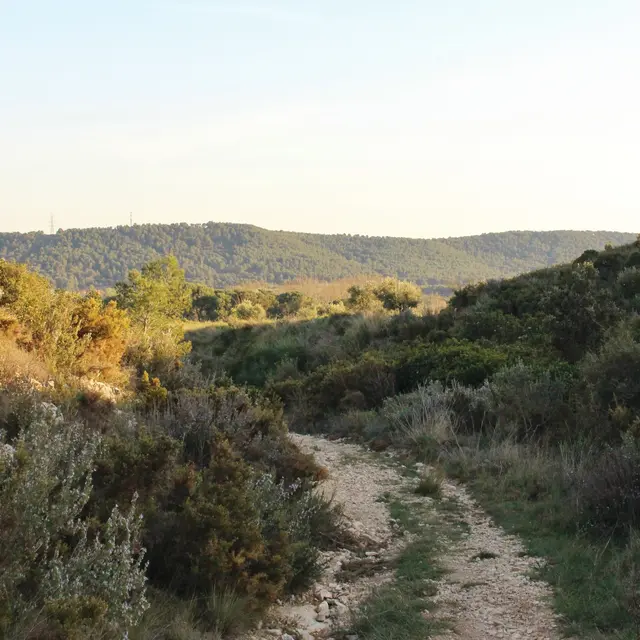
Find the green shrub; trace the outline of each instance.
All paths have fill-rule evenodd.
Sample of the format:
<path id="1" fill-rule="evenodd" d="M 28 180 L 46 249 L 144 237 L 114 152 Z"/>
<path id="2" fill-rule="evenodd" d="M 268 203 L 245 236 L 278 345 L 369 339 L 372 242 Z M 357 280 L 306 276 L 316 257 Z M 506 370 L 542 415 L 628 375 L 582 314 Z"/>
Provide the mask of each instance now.
<path id="1" fill-rule="evenodd" d="M 440 447 L 455 440 L 458 428 L 457 417 L 453 411 L 447 394 L 441 383 L 435 382 L 425 386 L 419 386 L 417 390 L 411 393 L 388 398 L 380 412 L 388 431 L 386 436 L 391 443 L 407 448 L 420 455 L 429 458 L 433 457 Z"/>
<path id="2" fill-rule="evenodd" d="M 593 265 L 598 272 L 601 278 L 606 279 L 614 279 L 624 267 L 627 260 L 625 253 L 617 249 L 609 248 L 605 247 L 605 251 L 601 252 L 593 261 Z"/>
<path id="3" fill-rule="evenodd" d="M 138 502 L 144 514 L 148 515 L 160 506 L 172 488 L 175 476 L 181 463 L 181 443 L 165 434 L 153 435 L 150 431 L 142 427 L 134 427 L 130 432 L 110 434 L 104 438 L 97 457 L 92 477 L 94 490 L 87 507 L 88 512 L 101 522 L 105 521 L 114 505 L 130 502 L 134 494 L 138 494 Z"/>
<path id="4" fill-rule="evenodd" d="M 524 334 L 525 330 L 523 323 L 514 316 L 497 309 L 491 309 L 479 304 L 462 313 L 454 331 L 460 338 L 473 341 L 482 339 L 493 340 L 500 342 L 512 342 L 518 339 Z"/>
<path id="5" fill-rule="evenodd" d="M 599 251 L 591 249 L 585 251 L 575 260 L 573 262 L 574 265 L 583 264 L 587 262 L 593 263 L 595 259 L 599 256 Z"/>
<path id="6" fill-rule="evenodd" d="M 556 285 L 547 287 L 540 299 L 540 305 L 545 314 L 544 327 L 550 335 L 553 346 L 570 362 L 577 362 L 587 352 L 598 348 L 607 328 L 613 326 L 620 316 L 620 311 L 616 304 L 611 289 L 602 287 L 598 279 L 598 274 L 592 265 L 588 264 L 579 265 L 564 273 L 562 278 Z"/>
<path id="7" fill-rule="evenodd" d="M 163 508 L 149 524 L 150 529 L 148 546 L 149 576 L 152 583 L 180 594 L 207 593 L 215 586 L 233 589 L 241 593 L 259 596 L 272 589 L 277 593 L 282 579 L 270 588 L 265 570 L 268 566 L 257 513 L 251 500 L 249 488 L 250 468 L 234 454 L 229 444 L 217 437 L 210 465 L 200 472 L 187 467 L 175 476 L 174 485 Z M 274 557 L 273 562 L 277 569 L 278 559 Z"/>
<path id="8" fill-rule="evenodd" d="M 260 515 L 261 529 L 266 540 L 280 540 L 277 551 L 281 554 L 285 553 L 290 570 L 286 587 L 288 591 L 297 591 L 307 588 L 320 576 L 322 567 L 320 562 L 319 549 L 331 548 L 340 536 L 342 517 L 338 507 L 318 493 L 301 490 L 302 484 L 286 485 L 282 480 L 278 482 L 272 474 L 264 474 L 254 480 L 253 489 L 254 503 Z M 282 545 L 282 540 L 286 540 L 287 545 Z"/>
<path id="9" fill-rule="evenodd" d="M 248 300 L 245 300 L 237 305 L 232 311 L 230 317 L 245 321 L 254 321 L 266 319 L 266 312 L 264 308 Z"/>
<path id="10" fill-rule="evenodd" d="M 92 493 L 91 474 L 99 440 L 79 424 L 66 421 L 55 406 L 43 403 L 33 407 L 31 420 L 11 442 L 3 442 L 0 457 L 0 617 L 0 626 L 10 637 L 12 628 L 30 618 L 37 619 L 45 607 L 50 617 L 42 623 L 50 629 L 54 624 L 71 634 L 74 623 L 83 627 L 106 624 L 113 632 L 122 633 L 135 625 L 147 606 L 145 595 L 145 572 L 141 562 L 145 551 L 141 547 L 141 520 L 134 506 L 125 515 L 115 505 L 110 512 L 100 535 L 90 534 L 90 523 L 81 517 Z"/>
<path id="11" fill-rule="evenodd" d="M 426 497 L 439 498 L 442 494 L 442 477 L 433 471 L 431 471 L 420 476 L 417 486 L 415 487 L 414 492 L 418 495 Z"/>
<path id="12" fill-rule="evenodd" d="M 164 387 L 162 385 L 158 377 L 150 378 L 149 373 L 145 370 L 142 374 L 139 385 L 139 393 L 147 407 L 151 408 L 163 406 L 166 402 L 168 397 L 168 390 Z"/>
<path id="13" fill-rule="evenodd" d="M 403 312 L 418 306 L 422 299 L 422 292 L 421 288 L 414 284 L 409 282 L 404 282 L 390 278 L 386 278 L 373 288 L 373 293 L 387 310 Z"/>
<path id="14" fill-rule="evenodd" d="M 344 332 L 342 339 L 342 349 L 345 355 L 356 357 L 371 345 L 375 339 L 384 335 L 388 322 L 388 317 L 382 314 L 370 314 L 368 315 L 358 315 L 353 317 L 351 322 Z"/>
<path id="15" fill-rule="evenodd" d="M 568 404 L 568 384 L 561 376 L 554 377 L 549 370 L 537 370 L 521 362 L 512 366 L 503 368 L 492 377 L 486 395 L 486 405 L 496 427 L 505 435 L 519 440 L 532 438 L 552 430 L 556 441 L 567 436 L 565 426 L 570 418 L 570 408 Z"/>
<path id="16" fill-rule="evenodd" d="M 352 311 L 361 313 L 366 312 L 380 311 L 383 307 L 381 301 L 375 294 L 371 285 L 352 285 L 348 291 L 348 297 L 345 303 L 348 309 Z"/>
<path id="17" fill-rule="evenodd" d="M 606 534 L 626 534 L 633 530 L 640 528 L 640 448 L 632 437 L 627 437 L 621 446 L 614 448 L 608 448 L 582 469 L 575 479 L 573 491 L 579 522 L 596 532 Z"/>
<path id="18" fill-rule="evenodd" d="M 618 274 L 617 283 L 620 292 L 624 298 L 631 299 L 639 295 L 640 295 L 640 268 L 636 266 L 626 268 Z"/>
<path id="19" fill-rule="evenodd" d="M 630 408 L 638 414 L 640 411 L 640 344 L 634 339 L 629 326 L 624 326 L 613 332 L 599 351 L 593 354 L 588 354 L 581 366 L 581 370 L 598 404 L 606 410 L 614 408 L 617 403 Z"/>
<path id="20" fill-rule="evenodd" d="M 395 377 L 392 365 L 386 361 L 380 354 L 372 353 L 366 353 L 357 362 L 338 362 L 334 364 L 319 368 L 304 381 L 305 391 L 309 400 L 319 413 L 337 409 L 356 392 L 361 393 L 363 408 L 374 408 L 382 405 L 385 398 L 395 394 Z"/>
<path id="21" fill-rule="evenodd" d="M 504 352 L 492 347 L 483 346 L 477 343 L 460 340 L 449 340 L 441 344 L 432 344 L 422 345 L 409 353 L 402 360 L 398 366 L 397 376 L 398 390 L 402 392 L 408 392 L 416 388 L 426 380 L 436 380 L 446 383 L 455 380 L 466 385 L 477 386 L 482 384 L 485 380 L 507 364 L 508 358 Z"/>
<path id="22" fill-rule="evenodd" d="M 319 469 L 310 456 L 302 454 L 288 438 L 281 404 L 258 393 L 252 393 L 234 386 L 221 387 L 212 385 L 171 391 L 165 410 L 153 414 L 153 419 L 160 429 L 183 443 L 183 452 L 186 460 L 200 468 L 206 467 L 211 461 L 213 441 L 218 434 L 223 435 L 243 458 L 260 471 L 273 470 L 279 477 L 291 483 L 298 479 L 316 479 Z"/>
<path id="23" fill-rule="evenodd" d="M 300 292 L 295 291 L 293 292 L 285 292 L 276 296 L 275 302 L 268 310 L 269 317 L 276 318 L 289 318 L 297 316 L 315 317 L 315 303 L 312 298 Z"/>

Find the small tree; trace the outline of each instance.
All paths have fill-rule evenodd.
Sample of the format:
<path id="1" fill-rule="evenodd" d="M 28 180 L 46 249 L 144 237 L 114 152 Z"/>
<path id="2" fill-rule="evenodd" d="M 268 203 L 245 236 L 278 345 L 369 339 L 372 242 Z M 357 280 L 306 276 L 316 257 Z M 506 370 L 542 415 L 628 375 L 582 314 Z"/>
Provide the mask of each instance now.
<path id="1" fill-rule="evenodd" d="M 239 320 L 260 320 L 266 318 L 266 312 L 264 308 L 248 300 L 241 302 L 233 309 L 232 317 L 237 318 Z"/>
<path id="2" fill-rule="evenodd" d="M 97 293 L 93 292 L 78 301 L 74 314 L 78 338 L 83 341 L 89 339 L 75 366 L 76 372 L 81 375 L 98 376 L 104 379 L 115 380 L 121 377 L 120 364 L 126 349 L 130 326 L 130 321 L 126 312 L 118 307 L 115 301 L 111 301 L 105 304 Z"/>
<path id="3" fill-rule="evenodd" d="M 363 312 L 379 310 L 382 308 L 380 301 L 374 293 L 371 285 L 359 286 L 361 285 L 354 285 L 348 289 L 348 297 L 346 301 L 346 305 L 350 310 L 358 312 Z"/>
<path id="4" fill-rule="evenodd" d="M 192 303 L 190 290 L 186 281 L 184 272 L 180 267 L 175 257 L 170 256 L 145 265 L 141 271 L 134 270 L 129 272 L 128 281 L 116 283 L 117 299 L 118 305 L 129 311 L 137 337 L 130 346 L 128 356 L 130 361 L 142 368 L 157 370 L 188 352 L 191 345 L 183 341 L 184 333 L 178 322 L 189 310 Z"/>
<path id="5" fill-rule="evenodd" d="M 276 302 L 269 310 L 269 316 L 278 318 L 291 317 L 298 315 L 305 309 L 313 306 L 313 300 L 309 297 L 302 293 L 297 291 L 280 293 L 276 298 Z"/>
<path id="6" fill-rule="evenodd" d="M 373 289 L 373 294 L 381 301 L 384 308 L 388 310 L 402 312 L 418 306 L 422 299 L 422 289 L 413 283 L 396 280 L 392 278 L 387 278 Z"/>
<path id="7" fill-rule="evenodd" d="M 177 259 L 173 255 L 144 265 L 141 271 L 133 270 L 129 272 L 127 282 L 116 283 L 117 301 L 120 307 L 129 310 L 134 321 L 142 327 L 143 333 L 147 334 L 155 327 L 166 325 L 167 321 L 180 319 L 188 312 L 191 306 L 191 293 L 186 281 L 184 272 L 179 266 Z"/>

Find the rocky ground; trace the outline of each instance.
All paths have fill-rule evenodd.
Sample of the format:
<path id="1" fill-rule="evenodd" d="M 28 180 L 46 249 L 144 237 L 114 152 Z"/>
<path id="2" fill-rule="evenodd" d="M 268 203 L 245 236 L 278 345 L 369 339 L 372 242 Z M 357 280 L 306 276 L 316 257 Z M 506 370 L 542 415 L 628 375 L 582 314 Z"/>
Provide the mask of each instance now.
<path id="1" fill-rule="evenodd" d="M 303 450 L 314 454 L 319 462 L 329 470 L 329 476 L 320 489 L 342 505 L 349 530 L 357 544 L 323 555 L 326 569 L 322 578 L 311 591 L 298 598 L 275 607 L 262 627 L 242 640 L 310 640 L 314 638 L 331 638 L 372 591 L 393 579 L 392 561 L 412 539 L 390 517 L 386 500 L 381 499 L 383 495 L 404 498 L 406 502 L 418 500 L 428 504 L 431 498 L 419 498 L 408 491 L 416 481 L 404 475 L 401 463 L 373 456 L 357 445 L 310 436 L 291 436 Z M 497 528 L 461 486 L 445 481 L 442 488 L 444 497 L 457 503 L 461 532 L 448 547 L 440 561 L 447 573 L 435 585 L 433 601 L 438 604 L 434 613 L 429 614 L 450 622 L 451 630 L 440 635 L 439 639 L 461 638 L 471 640 L 498 638 L 509 639 L 554 640 L 559 637 L 556 620 L 548 602 L 550 591 L 548 585 L 528 578 L 537 561 L 527 556 L 520 542 Z"/>
<path id="2" fill-rule="evenodd" d="M 454 631 L 442 638 L 463 638 L 467 640 L 485 640 L 495 638 L 514 640 L 552 640 L 560 637 L 556 618 L 548 603 L 552 592 L 547 584 L 532 579 L 528 576 L 540 560 L 527 556 L 521 542 L 503 531 L 481 510 L 463 487 L 444 481 L 443 486 L 444 495 L 455 499 L 461 507 L 460 513 L 467 530 L 457 544 L 453 545 L 440 560 L 447 572 L 437 587 L 438 591 L 434 599 L 439 604 L 438 615 L 448 615 L 454 622 Z"/>

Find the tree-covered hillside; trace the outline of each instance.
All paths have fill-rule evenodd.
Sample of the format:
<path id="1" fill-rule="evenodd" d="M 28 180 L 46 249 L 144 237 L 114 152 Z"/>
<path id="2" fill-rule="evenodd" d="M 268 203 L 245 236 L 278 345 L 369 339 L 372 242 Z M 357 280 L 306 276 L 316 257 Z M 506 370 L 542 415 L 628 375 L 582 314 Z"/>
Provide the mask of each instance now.
<path id="1" fill-rule="evenodd" d="M 0 258 L 26 263 L 52 279 L 56 286 L 69 289 L 106 288 L 125 278 L 128 271 L 167 254 L 174 254 L 186 271 L 188 279 L 219 287 L 250 281 L 280 283 L 296 278 L 311 277 L 329 280 L 366 274 L 377 274 L 411 280 L 435 292 L 446 291 L 457 285 L 489 278 L 505 277 L 570 260 L 587 249 L 598 249 L 608 242 L 619 244 L 631 242 L 636 237 L 632 234 L 605 232 L 555 231 L 551 232 L 512 232 L 446 239 L 411 239 L 403 238 L 308 234 L 265 230 L 254 226 L 225 223 L 206 224 L 138 225 L 130 227 L 61 230 L 53 236 L 40 233 L 16 234 L 0 234 Z"/>

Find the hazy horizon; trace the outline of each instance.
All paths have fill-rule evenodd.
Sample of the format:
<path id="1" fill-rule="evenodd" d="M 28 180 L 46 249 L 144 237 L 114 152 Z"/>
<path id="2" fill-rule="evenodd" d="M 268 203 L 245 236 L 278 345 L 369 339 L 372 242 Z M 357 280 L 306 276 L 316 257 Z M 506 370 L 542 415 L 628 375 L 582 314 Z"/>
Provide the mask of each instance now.
<path id="1" fill-rule="evenodd" d="M 444 5 L 432 1 L 401 0 L 397 3 L 325 0 L 321 5 L 303 0 L 143 0 L 95 5 L 73 0 L 0 0 L 0 60 L 11 62 L 0 67 L 0 232 L 48 230 L 51 212 L 57 228 L 127 225 L 132 211 L 135 223 L 234 222 L 290 231 L 429 238 L 462 236 L 511 230 L 606 230 L 632 233 L 640 208 L 640 122 L 640 87 L 640 3 L 625 0 L 573 2 L 569 0 L 488 0 L 484 3 L 460 0 Z"/>

